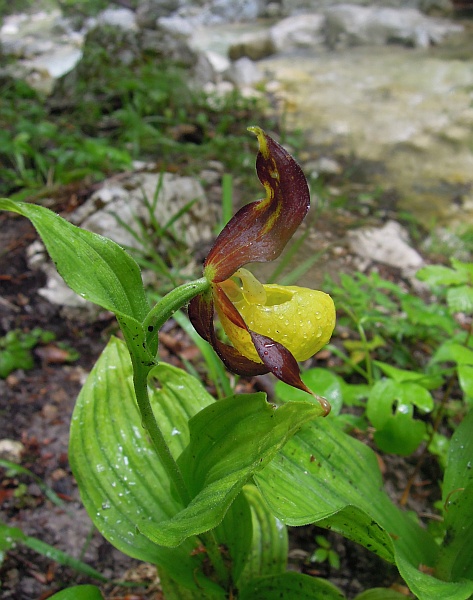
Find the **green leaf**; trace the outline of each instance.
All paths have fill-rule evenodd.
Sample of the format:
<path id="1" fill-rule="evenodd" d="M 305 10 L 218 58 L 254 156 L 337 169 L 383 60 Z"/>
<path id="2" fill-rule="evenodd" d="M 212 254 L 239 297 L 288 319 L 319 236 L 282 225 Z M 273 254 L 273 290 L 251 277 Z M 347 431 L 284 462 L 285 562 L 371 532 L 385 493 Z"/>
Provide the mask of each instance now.
<path id="1" fill-rule="evenodd" d="M 0 558 L 2 558 L 3 553 L 19 543 L 52 560 L 62 565 L 70 567 L 79 572 L 103 582 L 110 581 L 105 576 L 87 564 L 60 550 L 36 538 L 24 534 L 20 528 L 10 527 L 0 521 Z"/>
<path id="2" fill-rule="evenodd" d="M 397 368 L 390 364 L 379 361 L 373 361 L 383 372 L 388 377 L 398 383 L 409 382 L 415 382 L 429 390 L 431 389 L 435 389 L 442 385 L 443 381 L 442 377 L 438 375 L 428 375 L 422 372 L 412 371 Z"/>
<path id="3" fill-rule="evenodd" d="M 407 456 L 413 453 L 424 439 L 426 432 L 426 424 L 419 420 L 413 419 L 410 414 L 405 414 L 397 412 L 388 418 L 380 429 L 374 432 L 374 439 L 378 447 L 384 452 L 393 453 L 403 456 Z"/>
<path id="4" fill-rule="evenodd" d="M 143 521 L 139 524 L 140 531 L 157 544 L 175 547 L 188 537 L 214 528 L 221 522 L 228 508 L 250 477 L 263 468 L 286 442 L 304 423 L 320 414 L 320 404 L 298 402 L 288 403 L 277 409 L 267 403 L 264 393 L 231 396 L 212 404 L 199 412 L 189 422 L 190 442 L 178 461 L 193 499 L 189 505 L 166 522 L 154 523 Z"/>
<path id="5" fill-rule="evenodd" d="M 253 538 L 252 521 L 252 511 L 246 495 L 240 492 L 227 511 L 223 520 L 213 531 L 218 544 L 225 549 L 225 553 L 228 559 L 231 559 L 231 580 L 235 582 L 240 578 L 250 552 Z"/>
<path id="6" fill-rule="evenodd" d="M 164 595 L 165 600 L 204 600 L 226 600 L 228 597 L 227 592 L 220 587 L 220 590 L 216 589 L 205 589 L 205 596 L 202 588 L 194 589 L 190 589 L 169 576 L 169 575 L 162 567 L 159 571 L 160 584 Z"/>
<path id="7" fill-rule="evenodd" d="M 313 600 L 318 598 L 326 600 L 345 600 L 344 594 L 332 584 L 326 580 L 312 577 L 300 573 L 292 572 L 287 572 L 280 575 L 258 578 L 248 583 L 238 596 L 239 600 L 280 600 L 282 597 L 285 600 Z"/>
<path id="8" fill-rule="evenodd" d="M 393 414 L 393 410 L 403 414 L 412 414 L 412 407 L 415 406 L 425 412 L 430 412 L 434 405 L 432 396 L 424 387 L 414 382 L 407 382 L 399 383 L 391 379 L 384 379 L 375 383 L 369 395 L 367 403 L 367 415 L 374 427 L 381 430 Z"/>
<path id="9" fill-rule="evenodd" d="M 287 529 L 283 523 L 274 516 L 265 502 L 256 486 L 247 484 L 244 488 L 244 492 L 250 504 L 252 515 L 252 527 L 253 535 L 250 554 L 247 559 L 243 573 L 237 582 L 239 586 L 245 582 L 258 577 L 271 576 L 283 573 L 286 568 L 288 549 L 288 540 Z"/>
<path id="10" fill-rule="evenodd" d="M 469 398 L 473 398 L 473 365 L 459 365 L 457 369 L 459 383 L 461 388 L 465 395 Z"/>
<path id="11" fill-rule="evenodd" d="M 312 555 L 311 560 L 315 562 L 319 562 L 321 563 L 328 559 L 328 550 L 324 548 L 317 548 Z"/>
<path id="12" fill-rule="evenodd" d="M 454 362 L 458 365 L 473 365 L 473 351 L 462 344 L 449 340 L 440 345 L 431 360 L 431 364 L 435 364 L 441 362 Z"/>
<path id="13" fill-rule="evenodd" d="M 103 597 L 100 591 L 96 586 L 90 585 L 78 585 L 63 590 L 57 593 L 50 597 L 50 600 L 103 600 Z"/>
<path id="14" fill-rule="evenodd" d="M 436 553 L 435 540 L 409 516 L 394 505 L 382 488 L 382 480 L 376 457 L 369 448 L 339 430 L 332 421 L 319 419 L 306 425 L 279 453 L 275 459 L 255 477 L 258 486 L 274 514 L 284 522 L 291 525 L 301 525 L 314 522 L 333 529 L 370 549 L 390 562 L 394 562 L 398 554 L 405 556 L 414 564 L 433 565 Z"/>
<path id="15" fill-rule="evenodd" d="M 383 451 L 406 455 L 411 454 L 422 441 L 426 431 L 425 423 L 412 418 L 414 405 L 426 412 L 430 411 L 433 407 L 433 400 L 431 395 L 423 386 L 411 381 L 398 382 L 391 379 L 384 379 L 375 383 L 369 395 L 366 412 L 369 419 L 376 429 L 375 436 L 376 443 Z"/>
<path id="16" fill-rule="evenodd" d="M 473 517 L 472 513 L 473 499 L 473 480 L 466 487 L 453 490 L 448 500 L 448 511 L 446 511 L 444 524 L 446 528 L 446 536 L 437 562 L 436 575 L 444 580 L 457 581 L 468 579 L 473 585 Z"/>
<path id="17" fill-rule="evenodd" d="M 132 367 L 128 350 L 122 341 L 112 338 L 89 376 L 78 398 L 71 422 L 70 461 L 85 506 L 95 525 L 112 544 L 127 555 L 161 566 L 174 578 L 190 589 L 196 589 L 204 583 L 195 581 L 203 560 L 203 556 L 191 554 L 199 542 L 191 538 L 174 550 L 156 545 L 137 530 L 137 525 L 145 519 L 157 524 L 168 519 L 183 509 L 176 499 L 166 474 L 143 430 L 132 383 Z M 199 382 L 181 370 L 161 363 L 152 370 L 150 381 L 150 400 L 157 419 L 174 456 L 179 455 L 190 439 L 186 423 L 190 417 L 214 401 Z"/>
<path id="18" fill-rule="evenodd" d="M 443 581 L 426 573 L 422 564 L 418 566 L 413 564 L 409 560 L 407 556 L 401 553 L 396 553 L 396 563 L 400 573 L 415 596 L 420 600 L 444 599 L 453 600 L 470 600 L 473 593 L 473 581 L 451 582 Z"/>
<path id="19" fill-rule="evenodd" d="M 355 600 L 406 600 L 406 595 L 387 588 L 373 588 L 364 592 L 363 592 L 355 597 Z"/>
<path id="20" fill-rule="evenodd" d="M 464 276 L 468 278 L 468 281 L 473 281 L 473 262 L 464 262 L 459 260 L 453 257 L 451 260 L 452 267 L 458 271 L 458 272 L 463 274 Z"/>
<path id="21" fill-rule="evenodd" d="M 36 228 L 59 272 L 69 287 L 82 297 L 112 312 L 134 318 L 139 322 L 143 321 L 149 309 L 138 265 L 118 244 L 102 236 L 75 226 L 48 209 L 36 205 L 4 199 L 0 199 L 0 209 L 13 211 L 28 218 Z"/>
<path id="22" fill-rule="evenodd" d="M 442 500 L 444 507 L 444 523 L 446 530 L 446 535 L 438 560 L 436 570 L 439 576 L 444 579 L 456 581 L 463 577 L 473 580 L 473 564 L 471 560 L 473 553 L 473 513 L 471 509 L 473 505 L 473 438 L 471 434 L 473 426 L 473 411 L 470 411 L 459 426 L 453 435 L 449 447 L 447 463 L 442 491 Z"/>
<path id="23" fill-rule="evenodd" d="M 342 392 L 343 380 L 339 377 L 327 369 L 319 368 L 313 368 L 302 373 L 301 378 L 304 383 L 315 393 L 327 399 L 331 406 L 330 416 L 339 414 L 343 403 Z M 307 396 L 306 392 L 297 389 L 281 381 L 277 381 L 275 387 L 275 392 L 279 398 L 285 402 L 293 400 L 307 401 Z"/>
<path id="24" fill-rule="evenodd" d="M 465 283 L 469 280 L 468 275 L 464 272 L 459 271 L 442 265 L 429 265 L 417 271 L 416 276 L 420 281 L 424 281 L 430 286 L 444 285 L 446 286 L 457 285 Z"/>
<path id="25" fill-rule="evenodd" d="M 464 312 L 468 314 L 473 313 L 473 288 L 469 285 L 464 285 L 453 288 L 447 290 L 447 301 L 450 311 L 454 313 L 459 312 Z"/>

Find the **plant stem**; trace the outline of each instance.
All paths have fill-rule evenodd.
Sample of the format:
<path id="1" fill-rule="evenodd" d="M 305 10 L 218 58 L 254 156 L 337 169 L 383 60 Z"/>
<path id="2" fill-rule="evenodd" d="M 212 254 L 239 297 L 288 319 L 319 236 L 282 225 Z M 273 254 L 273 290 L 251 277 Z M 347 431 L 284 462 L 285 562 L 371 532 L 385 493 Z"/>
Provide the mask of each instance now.
<path id="1" fill-rule="evenodd" d="M 204 545 L 208 556 L 214 568 L 218 581 L 224 588 L 228 588 L 229 578 L 229 570 L 226 566 L 216 540 L 214 532 L 212 530 L 199 535 L 200 539 Z"/>
<path id="2" fill-rule="evenodd" d="M 153 413 L 148 392 L 148 374 L 153 365 L 142 361 L 140 355 L 136 353 L 133 345 L 128 344 L 133 366 L 133 379 L 136 398 L 141 417 L 142 423 L 146 430 L 168 476 L 175 487 L 180 499 L 184 506 L 188 505 L 191 499 L 180 469 L 172 455 Z M 170 292 L 159 301 L 150 311 L 142 324 L 148 347 L 156 349 L 158 345 L 151 342 L 157 339 L 157 334 L 161 326 L 171 317 L 173 313 L 184 305 L 196 295 L 206 290 L 211 285 L 205 277 L 182 285 Z"/>
<path id="3" fill-rule="evenodd" d="M 133 379 L 137 403 L 141 416 L 142 424 L 150 436 L 151 441 L 170 480 L 174 485 L 180 499 L 184 506 L 188 505 L 191 499 L 185 483 L 180 469 L 170 451 L 163 434 L 154 416 L 149 398 L 147 380 L 150 367 L 144 365 L 132 356 L 133 368 Z"/>
<path id="4" fill-rule="evenodd" d="M 155 335 L 162 326 L 173 314 L 173 313 L 186 304 L 195 296 L 207 290 L 210 286 L 210 282 L 204 277 L 179 286 L 164 296 L 150 311 L 143 322 L 143 328 L 151 333 Z"/>
<path id="5" fill-rule="evenodd" d="M 185 507 L 190 503 L 191 497 L 179 467 L 172 455 L 153 413 L 148 392 L 148 375 L 152 365 L 143 363 L 138 355 L 131 350 L 134 376 L 134 385 L 137 402 L 140 411 L 142 422 L 150 437 L 153 445 L 169 478 L 174 485 L 180 499 Z M 162 325 L 171 317 L 173 313 L 189 302 L 192 298 L 208 289 L 211 283 L 203 276 L 202 278 L 182 285 L 174 289 L 156 303 L 143 322 L 143 329 L 147 338 L 148 347 L 155 345 L 151 341 L 157 339 L 157 333 Z M 220 583 L 226 586 L 229 580 L 229 571 L 224 561 L 213 532 L 209 531 L 199 536 L 204 544 L 208 555 Z"/>

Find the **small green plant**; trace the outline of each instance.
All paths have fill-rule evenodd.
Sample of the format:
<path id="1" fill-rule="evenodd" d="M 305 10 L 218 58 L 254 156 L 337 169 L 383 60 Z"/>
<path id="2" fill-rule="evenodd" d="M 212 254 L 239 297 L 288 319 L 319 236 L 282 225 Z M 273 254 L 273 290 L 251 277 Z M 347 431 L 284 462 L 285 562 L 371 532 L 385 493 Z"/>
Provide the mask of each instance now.
<path id="1" fill-rule="evenodd" d="M 360 377 L 365 384 L 366 411 L 365 416 L 374 429 L 374 439 L 380 449 L 402 455 L 410 455 L 425 441 L 444 462 L 446 445 L 437 432 L 438 410 L 442 414 L 447 400 L 442 390 L 449 387 L 448 382 L 453 372 L 445 365 L 439 370 L 439 364 L 451 359 L 447 349 L 461 346 L 463 354 L 460 360 L 472 361 L 467 357 L 468 336 L 461 330 L 451 306 L 438 294 L 429 300 L 409 292 L 399 285 L 382 279 L 376 274 L 367 275 L 357 274 L 353 276 L 342 275 L 339 284 L 327 283 L 339 309 L 338 323 L 350 336 L 342 341 L 342 347 L 331 345 L 330 350 L 343 361 L 339 372 L 347 382 L 359 383 Z M 463 366 L 459 367 L 458 374 L 462 373 Z M 424 277 L 421 270 L 419 278 Z"/>
<path id="2" fill-rule="evenodd" d="M 6 378 L 13 370 L 20 369 L 28 370 L 33 368 L 35 363 L 32 351 L 38 344 L 45 344 L 55 339 L 55 334 L 44 330 L 40 328 L 34 328 L 32 331 L 26 332 L 18 329 L 7 332 L 0 340 L 0 378 Z"/>
<path id="3" fill-rule="evenodd" d="M 315 549 L 310 558 L 310 562 L 316 562 L 321 563 L 328 562 L 329 566 L 333 569 L 338 570 L 340 567 L 340 558 L 337 552 L 331 548 L 331 543 L 325 537 L 321 535 L 315 536 L 315 541 L 318 545 L 318 548 Z"/>

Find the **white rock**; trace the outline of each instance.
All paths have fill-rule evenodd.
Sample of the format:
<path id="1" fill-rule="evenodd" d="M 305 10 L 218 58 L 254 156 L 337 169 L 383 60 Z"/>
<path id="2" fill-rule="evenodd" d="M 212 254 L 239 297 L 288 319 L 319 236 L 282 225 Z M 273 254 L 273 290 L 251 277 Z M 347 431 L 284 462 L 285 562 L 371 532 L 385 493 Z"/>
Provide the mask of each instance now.
<path id="1" fill-rule="evenodd" d="M 216 52 L 211 51 L 207 51 L 204 53 L 216 73 L 222 73 L 230 67 L 231 61 L 226 57 Z"/>
<path id="2" fill-rule="evenodd" d="M 6 438 L 0 440 L 0 457 L 2 458 L 18 464 L 21 462 L 21 458 L 22 454 L 25 449 L 24 445 L 21 442 Z"/>
<path id="3" fill-rule="evenodd" d="M 324 34 L 325 16 L 321 14 L 301 14 L 284 19 L 275 25 L 270 30 L 270 35 L 276 51 L 280 52 L 287 51 L 292 49 L 313 47 L 324 42 Z"/>
<path id="4" fill-rule="evenodd" d="M 264 77 L 256 64 L 250 59 L 246 57 L 242 57 L 231 64 L 230 68 L 224 73 L 225 78 L 233 83 L 236 87 L 241 88 L 251 86 L 261 81 Z"/>
<path id="5" fill-rule="evenodd" d="M 159 234 L 151 229 L 151 216 L 146 204 L 145 197 L 152 205 L 156 197 L 154 217 L 163 228 L 182 210 L 183 214 L 172 224 L 172 233 L 180 239 L 190 248 L 197 247 L 213 238 L 215 225 L 219 218 L 217 205 L 210 204 L 199 181 L 191 177 L 182 177 L 169 173 L 153 173 L 139 172 L 122 179 L 112 178 L 105 181 L 100 189 L 95 192 L 71 217 L 70 221 L 83 228 L 108 237 L 120 245 L 138 249 L 144 248 L 143 227 L 154 237 L 153 244 L 159 245 Z M 81 311 L 73 313 L 88 320 L 94 318 L 101 309 L 79 296 L 66 285 L 49 260 L 41 242 L 35 242 L 27 250 L 30 268 L 43 270 L 47 278 L 47 285 L 37 292 L 52 303 Z"/>
<path id="6" fill-rule="evenodd" d="M 187 38 L 191 36 L 193 32 L 193 28 L 189 22 L 182 18 L 177 16 L 173 16 L 171 17 L 160 17 L 157 21 L 157 25 L 161 28 L 169 33 L 173 34 L 178 36 Z"/>
<path id="7" fill-rule="evenodd" d="M 347 4 L 343 4 L 329 8 L 325 11 L 326 19 L 326 39 L 330 48 L 361 45 L 384 45 L 390 43 L 397 43 L 409 46 L 422 47 L 440 43 L 446 36 L 464 30 L 461 26 L 442 19 L 429 17 L 412 8 L 395 8 L 371 6 L 364 7 Z"/>
<path id="8" fill-rule="evenodd" d="M 113 178 L 106 181 L 80 209 L 74 217 L 74 222 L 84 228 L 108 237 L 121 245 L 136 248 L 142 247 L 142 237 L 139 221 L 148 226 L 150 222 L 150 216 L 144 198 L 151 202 L 157 193 L 156 209 L 154 215 L 162 227 L 190 202 L 195 200 L 194 204 L 174 223 L 174 229 L 190 247 L 212 238 L 212 230 L 217 218 L 214 210 L 210 209 L 202 187 L 198 181 L 190 177 L 181 177 L 168 173 L 138 173 L 130 176 L 126 181 L 118 182 Z"/>
<path id="9" fill-rule="evenodd" d="M 137 26 L 135 14 L 131 9 L 117 7 L 116 8 L 109 7 L 101 12 L 97 17 L 97 25 L 109 25 L 126 30 L 137 30 Z"/>
<path id="10" fill-rule="evenodd" d="M 408 244 L 408 235 L 406 230 L 398 223 L 394 221 L 388 221 L 384 226 L 379 228 L 373 227 L 366 227 L 348 232 L 347 237 L 351 251 L 363 259 L 382 263 L 392 267 L 399 268 L 405 276 L 412 276 L 424 263 L 423 259 L 419 253 Z"/>

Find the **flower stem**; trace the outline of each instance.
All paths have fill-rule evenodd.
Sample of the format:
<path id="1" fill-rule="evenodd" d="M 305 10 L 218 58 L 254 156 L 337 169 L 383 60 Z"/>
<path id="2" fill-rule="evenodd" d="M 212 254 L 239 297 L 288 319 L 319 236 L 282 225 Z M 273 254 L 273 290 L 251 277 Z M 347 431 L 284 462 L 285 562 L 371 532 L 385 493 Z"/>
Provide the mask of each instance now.
<path id="1" fill-rule="evenodd" d="M 177 287 L 163 297 L 150 311 L 143 322 L 144 329 L 149 331 L 151 327 L 154 332 L 160 329 L 165 322 L 180 308 L 189 302 L 195 296 L 205 291 L 210 287 L 210 283 L 206 277 L 201 278 Z"/>
<path id="2" fill-rule="evenodd" d="M 216 540 L 213 530 L 200 534 L 199 537 L 205 547 L 207 554 L 214 569 L 218 581 L 224 588 L 228 588 L 230 572 L 225 563 L 222 554 Z"/>
<path id="3" fill-rule="evenodd" d="M 191 500 L 191 496 L 185 482 L 181 471 L 168 446 L 154 415 L 151 405 L 148 390 L 148 375 L 153 365 L 143 361 L 139 354 L 134 350 L 134 346 L 129 344 L 130 351 L 133 367 L 133 380 L 136 398 L 143 425 L 159 458 L 183 505 L 187 506 Z M 203 278 L 181 285 L 170 292 L 159 301 L 150 311 L 142 323 L 143 333 L 146 337 L 146 345 L 150 351 L 155 351 L 157 347 L 157 335 L 160 328 L 172 315 L 176 311 L 197 295 L 207 290 L 210 284 L 207 278 Z M 226 586 L 229 580 L 229 572 L 212 531 L 199 535 L 205 547 L 209 558 L 214 568 L 216 576 L 220 583 Z"/>
<path id="4" fill-rule="evenodd" d="M 171 453 L 163 434 L 155 418 L 151 405 L 148 392 L 148 374 L 151 367 L 143 365 L 140 361 L 134 360 L 132 355 L 133 369 L 133 379 L 137 403 L 141 416 L 142 424 L 148 433 L 154 448 L 170 480 L 173 484 L 183 505 L 187 507 L 191 498 L 179 467 Z"/>
<path id="5" fill-rule="evenodd" d="M 184 506 L 188 505 L 191 498 L 180 469 L 171 452 L 152 410 L 148 392 L 148 374 L 153 365 L 142 361 L 132 345 L 128 343 L 133 366 L 133 379 L 136 398 L 143 425 L 147 431 L 156 452 L 170 480 L 174 485 L 180 499 Z M 142 324 L 147 346 L 153 355 L 157 348 L 157 334 L 162 325 L 171 317 L 174 312 L 183 306 L 196 295 L 206 290 L 210 285 L 207 279 L 203 278 L 181 285 L 170 292 L 157 303 L 150 311 Z"/>

